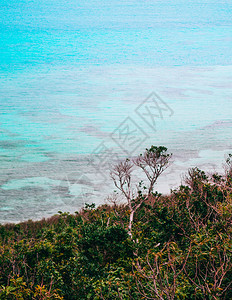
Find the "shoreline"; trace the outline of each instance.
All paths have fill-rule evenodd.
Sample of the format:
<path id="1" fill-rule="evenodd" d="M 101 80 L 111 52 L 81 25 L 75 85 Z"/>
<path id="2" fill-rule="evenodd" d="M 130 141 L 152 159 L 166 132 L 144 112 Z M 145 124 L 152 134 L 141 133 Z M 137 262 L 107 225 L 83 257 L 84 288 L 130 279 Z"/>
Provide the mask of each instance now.
<path id="1" fill-rule="evenodd" d="M 47 208 L 47 212 L 40 212 L 37 217 L 22 217 L 18 219 L 14 217 L 3 220 L 0 223 L 1 225 L 8 224 L 18 224 L 22 222 L 26 222 L 29 220 L 35 221 L 35 222 L 52 217 L 58 213 L 58 211 L 68 212 L 72 214 L 80 210 L 87 204 L 95 203 L 96 207 L 107 204 L 106 198 L 111 195 L 115 188 L 109 176 L 107 185 L 111 184 L 111 189 L 108 189 L 108 194 L 105 190 L 105 195 L 101 198 L 95 197 L 91 198 L 91 194 L 95 190 L 91 187 L 86 186 L 86 181 L 84 185 L 82 181 L 72 181 L 71 177 L 70 177 L 68 194 L 69 200 L 74 205 L 68 205 L 68 203 L 65 204 L 62 200 L 61 195 L 58 195 L 58 200 L 52 203 L 57 208 L 51 207 L 50 213 Z M 162 174 L 155 186 L 154 190 L 160 193 L 164 196 L 169 196 L 172 190 L 180 186 L 189 168 L 197 166 L 193 163 L 183 170 L 183 166 L 186 166 L 187 161 L 178 162 L 174 161 L 166 171 L 166 173 Z M 208 174 L 210 175 L 217 172 L 222 175 L 224 174 L 223 165 L 224 160 L 222 158 L 222 162 L 220 166 L 218 166 L 211 162 L 205 162 L 201 165 L 196 165 L 203 171 L 207 170 Z M 138 182 L 140 178 L 140 173 L 135 173 L 134 176 L 133 182 Z M 79 187 L 80 183 L 86 188 L 82 190 L 82 194 L 78 194 L 80 192 Z M 75 196 L 75 187 L 77 188 L 76 193 L 78 193 Z M 83 202 L 78 205 L 78 200 Z M 74 194 L 70 194 L 70 189 Z M 101 189 L 102 185 L 97 187 Z M 225 153 L 229 153 L 228 149 Z M 37 213 L 39 211 L 37 207 Z M 60 205 L 57 203 L 58 201 Z"/>

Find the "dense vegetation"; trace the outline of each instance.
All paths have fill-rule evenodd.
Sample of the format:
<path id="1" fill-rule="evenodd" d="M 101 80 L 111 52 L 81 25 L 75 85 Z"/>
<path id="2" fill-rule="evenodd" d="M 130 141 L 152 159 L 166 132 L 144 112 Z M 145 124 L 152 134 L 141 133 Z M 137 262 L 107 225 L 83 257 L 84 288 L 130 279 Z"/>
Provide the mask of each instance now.
<path id="1" fill-rule="evenodd" d="M 195 168 L 190 170 L 183 185 L 166 196 L 152 192 L 154 183 L 162 172 L 168 164 L 170 157 L 164 147 L 152 147 L 132 163 L 146 170 L 146 166 L 154 167 L 148 175 L 149 186 L 145 187 L 143 183 L 138 184 L 136 195 L 132 191 L 130 182 L 132 165 L 129 160 L 119 164 L 112 172 L 112 178 L 127 200 L 127 204 L 118 204 L 114 197 L 111 204 L 98 207 L 88 205 L 74 215 L 64 213 L 36 222 L 30 221 L 18 224 L 8 224 L 0 227 L 0 299 L 137 299 L 232 299 L 232 186 L 231 157 L 228 158 L 225 176 L 214 174 L 208 177 L 205 172 Z"/>

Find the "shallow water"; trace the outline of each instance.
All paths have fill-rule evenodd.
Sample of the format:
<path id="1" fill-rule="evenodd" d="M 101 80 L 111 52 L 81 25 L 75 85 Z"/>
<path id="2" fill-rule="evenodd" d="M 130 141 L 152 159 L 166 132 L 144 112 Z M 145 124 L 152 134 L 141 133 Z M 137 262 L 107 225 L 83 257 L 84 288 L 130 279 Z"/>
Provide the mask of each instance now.
<path id="1" fill-rule="evenodd" d="M 174 155 L 174 162 L 157 184 L 157 190 L 167 192 L 179 184 L 183 173 L 191 166 L 198 166 L 208 170 L 221 170 L 225 154 L 231 151 L 232 120 L 231 115 L 232 64 L 231 59 L 232 40 L 231 5 L 226 0 L 216 3 L 212 1 L 176 2 L 175 6 L 167 2 L 148 2 L 142 5 L 137 1 L 127 1 L 120 5 L 116 2 L 92 2 L 82 5 L 76 3 L 59 1 L 52 5 L 49 1 L 25 1 L 21 0 L 1 7 L 2 13 L 1 21 L 0 76 L 0 222 L 16 222 L 30 218 L 35 219 L 54 214 L 59 210 L 73 212 L 83 206 L 85 202 L 103 203 L 106 196 L 115 189 L 109 177 L 109 170 L 117 159 L 137 155 L 151 145 L 166 145 Z M 135 173 L 135 181 L 141 179 Z"/>

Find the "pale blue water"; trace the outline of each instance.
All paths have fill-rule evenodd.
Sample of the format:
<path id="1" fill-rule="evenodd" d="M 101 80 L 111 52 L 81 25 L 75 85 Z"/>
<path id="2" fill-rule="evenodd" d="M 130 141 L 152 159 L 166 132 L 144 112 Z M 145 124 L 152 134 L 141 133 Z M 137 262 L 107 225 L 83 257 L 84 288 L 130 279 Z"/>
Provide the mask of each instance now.
<path id="1" fill-rule="evenodd" d="M 188 167 L 198 165 L 204 168 L 220 169 L 225 153 L 231 152 L 232 112 L 232 4 L 228 1 L 145 1 L 87 1 L 21 1 L 0 1 L 0 190 L 0 222 L 18 221 L 30 218 L 35 219 L 54 214 L 59 210 L 75 211 L 86 202 L 103 203 L 104 197 L 114 189 L 106 174 L 113 159 L 105 154 L 99 162 L 94 155 L 102 144 L 114 151 L 116 157 L 136 155 L 152 144 L 165 145 L 175 154 L 175 161 L 165 177 L 157 184 L 157 189 L 165 192 L 180 183 L 180 176 Z M 166 109 L 162 118 L 157 114 L 155 129 L 136 112 L 153 90 L 161 98 Z M 136 126 L 137 132 L 131 141 L 127 140 L 123 145 L 117 142 L 118 129 L 125 125 Z M 140 143 L 135 137 L 140 137 Z"/>

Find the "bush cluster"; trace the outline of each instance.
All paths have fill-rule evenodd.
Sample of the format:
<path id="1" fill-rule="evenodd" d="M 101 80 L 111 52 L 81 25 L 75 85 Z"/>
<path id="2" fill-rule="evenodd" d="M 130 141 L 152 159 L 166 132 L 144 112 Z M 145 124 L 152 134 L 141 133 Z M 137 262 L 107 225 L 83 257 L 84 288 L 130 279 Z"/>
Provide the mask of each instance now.
<path id="1" fill-rule="evenodd" d="M 128 204 L 103 205 L 96 208 L 92 205 L 88 205 L 80 211 L 73 215 L 61 212 L 49 219 L 34 222 L 30 221 L 18 224 L 8 224 L 0 226 L 0 299 L 65 299 L 69 300 L 80 299 L 191 299 L 232 299 L 232 244 L 231 240 L 232 230 L 232 181 L 230 173 L 225 176 L 216 175 L 208 176 L 201 170 L 195 168 L 190 170 L 186 183 L 166 196 L 153 192 L 149 196 L 143 195 L 143 201 L 134 214 L 133 225 L 128 235 L 129 216 L 131 212 Z"/>

